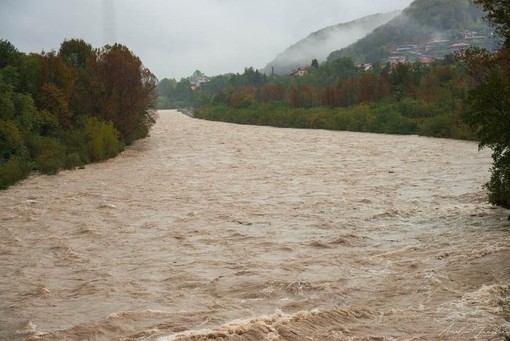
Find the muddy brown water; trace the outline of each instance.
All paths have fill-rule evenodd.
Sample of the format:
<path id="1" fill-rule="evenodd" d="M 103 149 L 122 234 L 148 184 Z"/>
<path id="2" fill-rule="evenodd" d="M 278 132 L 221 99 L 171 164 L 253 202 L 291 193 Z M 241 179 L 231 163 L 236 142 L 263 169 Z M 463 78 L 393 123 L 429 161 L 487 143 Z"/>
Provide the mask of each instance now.
<path id="1" fill-rule="evenodd" d="M 115 159 L 53 176 L 34 176 L 0 193 L 0 339 L 5 340 L 430 340 L 500 340 L 509 328 L 498 303 L 502 290 L 510 284 L 510 230 L 506 211 L 488 206 L 481 185 L 489 179 L 490 151 L 479 151 L 475 143 L 431 138 L 245 126 L 197 120 L 173 111 L 163 111 L 149 138 L 136 143 Z"/>

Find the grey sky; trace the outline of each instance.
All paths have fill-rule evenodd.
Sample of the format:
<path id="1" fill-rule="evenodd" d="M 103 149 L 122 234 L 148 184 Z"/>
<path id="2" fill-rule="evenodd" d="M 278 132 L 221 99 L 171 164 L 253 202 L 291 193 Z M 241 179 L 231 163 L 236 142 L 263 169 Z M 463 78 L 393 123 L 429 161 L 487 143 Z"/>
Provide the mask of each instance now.
<path id="1" fill-rule="evenodd" d="M 8 39 L 22 52 L 36 52 L 57 50 L 64 38 L 81 38 L 96 47 L 117 41 L 129 47 L 158 78 L 178 78 L 190 76 L 196 68 L 210 76 L 230 72 L 242 72 L 245 66 L 261 68 L 283 50 L 312 32 L 330 25 L 346 22 L 371 14 L 405 9 L 413 0 L 0 0 L 0 39 Z"/>

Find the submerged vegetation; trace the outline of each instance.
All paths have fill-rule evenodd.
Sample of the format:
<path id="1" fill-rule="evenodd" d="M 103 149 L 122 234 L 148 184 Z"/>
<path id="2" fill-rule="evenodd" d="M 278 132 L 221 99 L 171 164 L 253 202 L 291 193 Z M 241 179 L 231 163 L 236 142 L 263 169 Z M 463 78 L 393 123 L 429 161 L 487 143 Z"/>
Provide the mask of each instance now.
<path id="1" fill-rule="evenodd" d="M 134 140 L 145 137 L 156 118 L 155 99 L 156 78 L 127 47 L 119 44 L 96 49 L 82 40 L 65 40 L 58 51 L 38 54 L 25 54 L 20 52 L 8 41 L 0 39 L 0 189 L 4 189 L 15 182 L 26 177 L 33 171 L 51 175 L 62 169 L 74 168 L 92 162 L 100 161 L 115 156 Z"/>

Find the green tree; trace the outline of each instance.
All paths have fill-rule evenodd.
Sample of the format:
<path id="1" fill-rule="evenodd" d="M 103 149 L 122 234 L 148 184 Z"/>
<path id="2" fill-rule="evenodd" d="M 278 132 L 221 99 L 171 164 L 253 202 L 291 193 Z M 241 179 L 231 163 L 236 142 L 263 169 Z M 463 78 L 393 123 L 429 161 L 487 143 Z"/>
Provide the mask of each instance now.
<path id="1" fill-rule="evenodd" d="M 158 96 L 162 97 L 171 98 L 172 98 L 173 92 L 174 91 L 177 84 L 177 81 L 174 79 L 163 78 L 158 84 L 157 88 Z"/>
<path id="2" fill-rule="evenodd" d="M 72 39 L 70 40 L 66 40 L 62 43 L 58 53 L 59 57 L 61 57 L 65 64 L 71 67 L 78 68 L 83 68 L 86 66 L 87 62 L 93 55 L 92 46 L 84 41 L 80 39 Z"/>
<path id="3" fill-rule="evenodd" d="M 510 3 L 506 0 L 472 0 L 476 4 L 481 5 L 486 12 L 488 20 L 495 25 L 504 40 L 504 44 L 500 50 L 493 53 L 480 49 L 474 49 L 466 52 L 466 58 L 470 75 L 473 82 L 469 97 L 469 106 L 466 116 L 466 120 L 474 129 L 480 140 L 480 147 L 490 147 L 493 151 L 493 162 L 491 178 L 486 185 L 489 193 L 489 201 L 494 204 L 505 207 L 510 209 L 510 79 L 507 75 L 510 75 Z"/>
<path id="4" fill-rule="evenodd" d="M 0 70 L 9 65 L 16 64 L 17 64 L 19 60 L 19 57 L 21 54 L 15 47 L 13 44 L 6 40 L 1 40 L 0 38 Z"/>
<path id="5" fill-rule="evenodd" d="M 0 120 L 0 161 L 5 160 L 9 160 L 11 157 L 20 155 L 24 147 L 23 137 L 21 133 L 14 122 L 9 120 Z"/>
<path id="6" fill-rule="evenodd" d="M 482 7 L 486 14 L 487 18 L 496 28 L 500 36 L 504 38 L 504 43 L 506 47 L 510 47 L 510 3 L 506 0 L 471 0 L 476 4 Z"/>

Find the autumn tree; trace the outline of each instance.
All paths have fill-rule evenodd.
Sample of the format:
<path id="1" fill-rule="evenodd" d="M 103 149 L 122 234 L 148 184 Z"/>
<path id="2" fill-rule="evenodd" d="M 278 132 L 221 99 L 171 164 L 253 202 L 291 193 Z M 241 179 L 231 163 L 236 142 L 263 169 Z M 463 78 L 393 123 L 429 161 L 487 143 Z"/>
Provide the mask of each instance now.
<path id="1" fill-rule="evenodd" d="M 246 86 L 238 88 L 229 96 L 227 101 L 229 105 L 236 108 L 244 108 L 248 106 L 254 102 L 256 90 L 255 86 L 251 85 L 252 86 Z"/>
<path id="2" fill-rule="evenodd" d="M 315 96 L 316 98 L 314 89 L 310 86 L 306 84 L 300 84 L 300 85 L 292 87 L 290 91 L 289 97 L 290 105 L 295 108 L 310 108 L 316 105 Z"/>
<path id="3" fill-rule="evenodd" d="M 155 104 L 155 92 L 157 81 L 155 77 L 127 47 L 119 44 L 115 44 L 96 51 L 96 59 L 98 74 L 98 82 L 101 92 L 100 117 L 106 121 L 111 121 L 116 129 L 120 132 L 122 140 L 129 144 L 136 139 L 147 135 L 149 127 L 154 123 L 155 113 L 152 109 Z"/>
<path id="4" fill-rule="evenodd" d="M 68 128 L 72 125 L 71 124 L 72 114 L 69 109 L 69 105 L 66 99 L 65 94 L 62 90 L 52 83 L 45 83 L 39 91 L 38 100 L 38 105 L 41 110 L 46 110 L 57 118 L 61 126 Z"/>
<path id="5" fill-rule="evenodd" d="M 280 84 L 267 83 L 262 87 L 261 92 L 261 97 L 262 101 L 266 102 L 277 101 L 283 101 L 285 97 L 286 93 L 286 90 L 284 86 Z"/>
<path id="6" fill-rule="evenodd" d="M 337 90 L 334 86 L 330 85 L 327 85 L 323 90 L 321 94 L 321 101 L 322 105 L 332 107 L 338 106 L 339 104 L 339 96 Z"/>
<path id="7" fill-rule="evenodd" d="M 13 44 L 6 40 L 1 40 L 0 38 L 0 69 L 2 69 L 9 65 L 15 64 L 18 63 L 19 59 L 20 53 Z"/>

